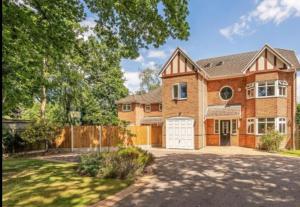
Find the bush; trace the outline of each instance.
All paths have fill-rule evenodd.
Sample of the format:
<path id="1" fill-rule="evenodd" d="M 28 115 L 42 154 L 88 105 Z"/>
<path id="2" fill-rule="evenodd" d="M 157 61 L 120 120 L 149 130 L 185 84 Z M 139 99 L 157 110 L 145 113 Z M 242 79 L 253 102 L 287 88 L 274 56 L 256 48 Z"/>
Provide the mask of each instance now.
<path id="1" fill-rule="evenodd" d="M 80 159 L 80 163 L 78 169 L 79 173 L 83 175 L 94 176 L 96 176 L 98 172 L 101 165 L 101 164 L 103 157 L 101 153 L 89 153 L 91 154 L 87 154 L 81 155 Z"/>
<path id="2" fill-rule="evenodd" d="M 120 147 L 117 151 L 102 153 L 93 153 L 86 155 L 81 156 L 81 159 L 79 167 L 79 172 L 86 175 L 95 176 L 102 178 L 117 178 L 122 179 L 131 178 L 143 172 L 146 166 L 152 162 L 153 158 L 152 154 L 149 153 L 137 147 L 131 147 Z"/>
<path id="3" fill-rule="evenodd" d="M 29 126 L 21 133 L 21 137 L 25 142 L 30 143 L 38 143 L 44 141 L 46 141 L 48 148 L 48 142 L 50 142 L 54 140 L 58 135 L 60 133 L 60 129 L 61 129 L 59 125 L 48 122 L 47 122 L 38 121 L 33 123 Z"/>
<path id="4" fill-rule="evenodd" d="M 261 148 L 266 150 L 269 151 L 278 151 L 280 146 L 280 143 L 283 141 L 284 137 L 283 135 L 276 131 L 272 130 L 273 131 L 269 131 L 261 137 Z"/>

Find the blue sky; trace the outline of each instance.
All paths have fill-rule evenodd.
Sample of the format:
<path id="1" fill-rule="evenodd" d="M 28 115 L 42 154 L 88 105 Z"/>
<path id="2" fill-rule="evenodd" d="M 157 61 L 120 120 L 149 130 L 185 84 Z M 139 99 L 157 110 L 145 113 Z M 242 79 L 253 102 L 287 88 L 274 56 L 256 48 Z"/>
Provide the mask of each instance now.
<path id="1" fill-rule="evenodd" d="M 147 50 L 140 49 L 140 57 L 134 60 L 122 60 L 122 68 L 125 74 L 126 82 L 126 86 L 132 91 L 137 90 L 139 86 L 138 71 L 146 67 L 157 67 L 154 65 L 161 65 L 165 62 L 176 47 L 182 48 L 192 59 L 196 60 L 209 57 L 231 54 L 248 51 L 258 50 L 266 43 L 274 47 L 290 49 L 295 50 L 299 60 L 300 56 L 300 0 L 210 0 L 205 1 L 191 0 L 189 3 L 189 12 L 188 20 L 190 27 L 190 36 L 187 41 L 183 41 L 168 39 L 165 44 L 158 48 L 151 48 Z M 298 94 L 300 100 L 300 72 L 298 75 Z"/>

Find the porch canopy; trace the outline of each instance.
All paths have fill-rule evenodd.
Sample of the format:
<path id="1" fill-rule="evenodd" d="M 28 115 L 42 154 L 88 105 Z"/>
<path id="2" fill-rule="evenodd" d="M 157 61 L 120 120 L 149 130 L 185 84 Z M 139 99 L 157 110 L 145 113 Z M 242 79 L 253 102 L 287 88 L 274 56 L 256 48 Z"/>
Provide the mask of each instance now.
<path id="1" fill-rule="evenodd" d="M 145 117 L 141 120 L 141 124 L 148 125 L 146 124 L 152 125 L 150 124 L 155 124 L 159 125 L 163 123 L 163 121 L 162 117 Z"/>
<path id="2" fill-rule="evenodd" d="M 206 119 L 221 119 L 225 118 L 232 119 L 237 119 L 241 118 L 241 105 L 212 105 L 207 107 Z"/>

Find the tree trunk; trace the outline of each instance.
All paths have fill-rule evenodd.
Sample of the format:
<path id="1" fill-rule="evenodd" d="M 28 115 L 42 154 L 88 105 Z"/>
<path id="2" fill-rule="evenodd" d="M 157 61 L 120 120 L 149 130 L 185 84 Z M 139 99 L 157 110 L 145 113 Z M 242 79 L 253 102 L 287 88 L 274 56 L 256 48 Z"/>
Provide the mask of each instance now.
<path id="1" fill-rule="evenodd" d="M 46 88 L 45 84 L 44 86 L 43 84 L 41 87 L 41 100 L 40 113 L 40 117 L 42 122 L 46 121 L 45 120 L 46 102 L 47 104 Z"/>
<path id="2" fill-rule="evenodd" d="M 41 72 L 42 81 L 41 86 L 41 98 L 40 115 L 41 121 L 44 122 L 45 120 L 45 115 L 47 99 L 47 91 L 46 87 L 44 83 L 46 78 L 45 75 L 45 74 L 47 70 L 47 60 L 45 57 L 43 61 L 43 66 Z"/>
<path id="3" fill-rule="evenodd" d="M 41 99 L 40 112 L 40 120 L 44 125 L 46 117 L 45 115 L 46 111 L 47 97 L 47 89 L 45 83 L 46 79 L 46 75 L 45 74 L 47 70 L 47 60 L 45 57 L 43 61 L 43 66 L 41 72 L 41 77 L 42 81 L 41 86 L 41 94 L 40 101 Z M 47 137 L 43 137 L 45 141 L 45 146 L 47 152 L 48 150 L 48 146 Z"/>

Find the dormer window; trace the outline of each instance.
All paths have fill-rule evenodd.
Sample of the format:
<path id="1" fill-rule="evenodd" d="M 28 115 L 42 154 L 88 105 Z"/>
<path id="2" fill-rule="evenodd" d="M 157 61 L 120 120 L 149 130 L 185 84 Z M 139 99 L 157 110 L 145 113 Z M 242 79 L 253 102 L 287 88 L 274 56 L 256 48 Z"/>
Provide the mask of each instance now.
<path id="1" fill-rule="evenodd" d="M 221 61 L 217 63 L 216 66 L 220 66 L 224 64 L 224 63 L 225 62 Z"/>
<path id="2" fill-rule="evenodd" d="M 131 111 L 131 104 L 123 104 L 122 107 L 122 111 L 127 112 Z"/>
<path id="3" fill-rule="evenodd" d="M 180 83 L 173 85 L 172 92 L 172 98 L 175 100 L 180 100 L 187 99 L 187 83 Z"/>
<path id="4" fill-rule="evenodd" d="M 204 65 L 204 68 L 208 68 L 211 67 L 211 63 L 206 63 L 208 64 Z"/>

